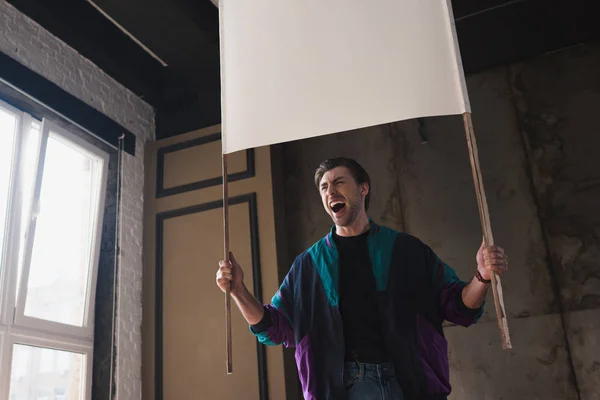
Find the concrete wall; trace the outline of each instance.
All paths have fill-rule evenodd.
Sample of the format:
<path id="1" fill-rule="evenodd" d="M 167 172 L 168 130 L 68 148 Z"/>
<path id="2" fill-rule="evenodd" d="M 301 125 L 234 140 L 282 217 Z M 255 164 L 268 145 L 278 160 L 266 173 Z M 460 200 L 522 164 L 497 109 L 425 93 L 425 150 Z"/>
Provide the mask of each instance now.
<path id="1" fill-rule="evenodd" d="M 600 107 L 600 45 L 596 43 L 538 59 L 528 63 L 510 66 L 510 78 L 515 98 L 516 114 L 529 156 L 538 209 L 550 255 L 549 265 L 556 282 L 559 304 L 564 314 L 567 335 L 572 353 L 578 389 L 582 399 L 600 399 L 600 159 L 597 154 L 600 147 L 600 128 L 597 118 Z"/>
<path id="2" fill-rule="evenodd" d="M 595 153 L 600 147 L 596 114 L 600 107 L 600 45 L 588 44 L 520 64 L 497 68 L 467 77 L 478 145 L 496 242 L 505 248 L 510 256 L 510 270 L 503 281 L 506 304 L 514 350 L 502 351 L 491 298 L 480 323 L 468 329 L 449 325 L 444 329 L 448 338 L 454 399 L 600 399 L 600 309 L 600 207 L 600 162 Z M 319 196 L 312 182 L 313 170 L 322 159 L 342 155 L 355 158 L 365 166 L 373 179 L 373 195 L 370 215 L 378 222 L 414 234 L 428 244 L 466 280 L 471 278 L 475 265 L 475 254 L 481 242 L 481 230 L 461 117 L 442 117 L 426 119 L 425 130 L 428 142 L 422 145 L 416 121 L 407 121 L 282 145 L 287 240 L 290 259 L 320 238 L 332 224 L 322 209 Z"/>
<path id="3" fill-rule="evenodd" d="M 121 240 L 122 253 L 118 287 L 117 355 L 118 363 L 116 372 L 117 386 L 116 397 L 122 400 L 141 398 L 141 315 L 142 234 L 144 165 L 144 143 L 155 138 L 154 112 L 153 108 L 117 82 L 88 60 L 6 2 L 0 0 L 0 50 L 125 127 L 136 135 L 136 156 L 125 155 L 123 159 L 122 214 L 123 230 Z"/>

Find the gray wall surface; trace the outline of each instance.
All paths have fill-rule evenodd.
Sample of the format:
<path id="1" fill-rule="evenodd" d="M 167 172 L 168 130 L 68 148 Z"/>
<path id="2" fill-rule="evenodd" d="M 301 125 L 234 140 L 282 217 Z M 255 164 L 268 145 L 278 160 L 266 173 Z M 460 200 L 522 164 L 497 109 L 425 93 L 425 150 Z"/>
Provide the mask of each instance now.
<path id="1" fill-rule="evenodd" d="M 600 44 L 591 43 L 521 63 L 493 69 L 467 77 L 475 128 L 495 239 L 510 254 L 510 270 L 503 280 L 505 300 L 514 349 L 506 352 L 501 349 L 491 294 L 482 321 L 468 329 L 447 325 L 453 392 L 450 399 L 561 399 L 600 400 L 600 206 L 600 126 L 596 120 L 600 111 Z M 281 145 L 282 194 L 285 205 L 285 228 L 289 261 L 325 234 L 332 223 L 323 210 L 312 180 L 314 168 L 325 158 L 343 156 L 356 158 L 369 172 L 373 182 L 370 215 L 376 222 L 413 234 L 428 244 L 467 281 L 471 278 L 476 265 L 475 256 L 482 238 L 462 119 L 458 116 L 425 119 L 427 143 L 423 144 L 416 121 L 406 121 Z"/>

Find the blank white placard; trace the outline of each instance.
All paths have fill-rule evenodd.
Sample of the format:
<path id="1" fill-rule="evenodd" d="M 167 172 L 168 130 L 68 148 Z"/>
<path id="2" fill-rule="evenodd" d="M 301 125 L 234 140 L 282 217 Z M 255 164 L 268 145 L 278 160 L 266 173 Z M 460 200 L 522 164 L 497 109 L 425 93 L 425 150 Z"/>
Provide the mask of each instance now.
<path id="1" fill-rule="evenodd" d="M 454 25 L 450 0 L 220 0 L 222 112 L 223 152 L 229 153 L 244 149 L 295 140 L 412 118 L 439 115 L 460 114 L 470 110 Z"/>

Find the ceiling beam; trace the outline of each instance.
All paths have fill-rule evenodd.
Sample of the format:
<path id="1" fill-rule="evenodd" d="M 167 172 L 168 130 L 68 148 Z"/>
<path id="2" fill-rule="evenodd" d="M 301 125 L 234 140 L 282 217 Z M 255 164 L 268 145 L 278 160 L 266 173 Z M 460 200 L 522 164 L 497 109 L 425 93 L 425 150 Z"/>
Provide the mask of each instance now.
<path id="1" fill-rule="evenodd" d="M 493 0 L 485 0 L 490 8 L 475 9 L 472 4 L 461 10 L 463 17 L 457 17 L 456 28 L 465 73 L 472 73 L 500 65 L 531 58 L 549 52 L 595 39 L 600 38 L 600 25 L 597 21 L 597 14 L 592 12 L 594 0 L 560 0 L 552 1 L 530 0 L 504 2 L 503 6 L 492 6 Z M 497 0 L 494 3 L 503 3 Z"/>
<path id="2" fill-rule="evenodd" d="M 79 0 L 6 0 L 11 4 L 95 64 L 110 76 L 125 86 L 137 95 L 152 105 L 157 106 L 162 96 L 164 73 L 164 67 L 116 26 L 112 23 L 87 1 Z"/>

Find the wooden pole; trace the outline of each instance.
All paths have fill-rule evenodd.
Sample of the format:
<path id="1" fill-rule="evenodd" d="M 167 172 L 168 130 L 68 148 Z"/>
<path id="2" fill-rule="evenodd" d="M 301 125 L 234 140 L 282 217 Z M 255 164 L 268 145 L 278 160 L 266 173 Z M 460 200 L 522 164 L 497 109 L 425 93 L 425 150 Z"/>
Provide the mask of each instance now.
<path id="1" fill-rule="evenodd" d="M 471 112 L 465 112 L 463 117 L 469 153 L 476 193 L 485 246 L 494 246 L 494 241 L 491 226 L 488 207 L 479 162 L 478 149 L 474 133 Z M 503 298 L 501 278 L 495 271 L 491 277 L 491 283 L 496 313 L 503 349 L 510 349 L 512 348 Z"/>
<path id="2" fill-rule="evenodd" d="M 223 196 L 223 216 L 224 238 L 224 259 L 229 262 L 230 259 L 229 242 L 229 216 L 228 193 L 227 154 L 222 154 Z M 231 319 L 231 307 L 230 284 L 228 284 L 226 288 L 225 297 L 226 332 L 226 358 L 227 374 L 232 374 L 233 370 L 232 363 L 232 342 Z"/>

